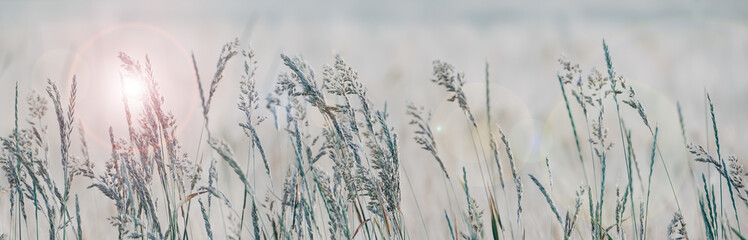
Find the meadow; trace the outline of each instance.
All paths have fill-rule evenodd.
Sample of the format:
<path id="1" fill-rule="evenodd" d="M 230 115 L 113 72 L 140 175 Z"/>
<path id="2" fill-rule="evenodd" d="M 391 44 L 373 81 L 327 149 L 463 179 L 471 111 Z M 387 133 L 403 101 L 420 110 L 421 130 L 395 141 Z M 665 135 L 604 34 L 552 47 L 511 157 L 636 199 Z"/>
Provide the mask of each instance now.
<path id="1" fill-rule="evenodd" d="M 104 230 L 110 239 L 524 239 L 536 232 L 549 239 L 744 239 L 748 213 L 748 190 L 743 162 L 721 146 L 719 116 L 712 100 L 721 96 L 705 95 L 708 142 L 699 142 L 688 135 L 681 109 L 701 107 L 676 104 L 681 138 L 661 138 L 659 120 L 649 115 L 647 104 L 616 68 L 614 47 L 602 42 L 599 53 L 603 69 L 584 68 L 562 55 L 558 60 L 558 75 L 547 75 L 547 85 L 563 102 L 564 117 L 555 121 L 568 135 L 562 156 L 546 155 L 538 167 L 521 169 L 514 150 L 526 148 L 524 141 L 513 142 L 502 127 L 503 112 L 492 112 L 492 105 L 501 104 L 505 95 L 494 92 L 488 61 L 483 76 L 468 76 L 446 59 L 433 61 L 430 79 L 414 79 L 441 91 L 452 111 L 449 122 L 471 139 L 438 137 L 441 127 L 432 123 L 432 113 L 438 106 L 396 100 L 374 101 L 355 68 L 338 55 L 325 64 L 309 63 L 297 56 L 282 54 L 276 59 L 258 59 L 251 45 L 236 40 L 223 45 L 214 68 L 200 68 L 193 53 L 190 88 L 197 88 L 202 127 L 189 129 L 189 140 L 178 134 L 178 119 L 169 108 L 181 100 L 166 98 L 156 73 L 160 62 L 122 52 L 118 54 L 121 70 L 119 85 L 124 126 L 109 126 L 106 147 L 89 144 L 88 134 L 78 115 L 78 80 L 49 79 L 45 89 L 22 90 L 16 86 L 12 112 L 3 116 L 14 119 L 11 134 L 1 138 L 0 166 L 6 179 L 0 199 L 8 203 L 10 215 L 1 218 L 8 231 L 0 234 L 0 239 L 86 239 L 90 229 Z M 243 117 L 230 127 L 244 136 L 238 143 L 229 143 L 211 121 L 225 117 L 210 110 L 231 109 Z M 258 91 L 256 74 L 259 61 L 277 61 L 286 67 L 277 76 L 272 91 Z M 430 185 L 439 189 L 438 198 L 424 198 L 415 193 L 412 181 L 425 175 L 431 176 Z M 109 216 L 89 219 L 79 213 L 90 206 L 79 201 L 82 193 L 98 195 L 97 208 Z M 683 173 L 673 167 L 687 165 L 685 181 L 694 191 L 682 191 L 672 175 Z M 484 79 L 481 91 L 465 91 L 467 77 Z M 236 96 L 231 106 L 212 104 L 218 93 Z M 395 129 L 390 115 L 402 116 L 409 123 L 407 129 Z M 662 145 L 679 147 L 684 155 L 674 155 L 660 149 Z M 403 162 L 414 162 L 427 168 L 403 169 Z M 418 150 L 418 158 L 403 158 L 401 152 Z M 472 154 L 444 154 L 457 146 Z M 439 219 L 426 219 L 424 211 L 440 212 Z M 109 158 L 93 160 L 91 152 L 104 153 Z M 668 217 L 650 219 L 654 208 Z M 195 149 L 181 147 L 184 141 L 199 143 Z M 238 82 L 238 88 L 226 89 L 225 82 Z M 397 106 L 405 112 L 392 112 L 388 106 Z M 228 72 L 240 73 L 238 77 L 223 77 Z M 582 182 L 569 184 L 572 175 Z M 486 102 L 474 102 L 478 93 Z M 575 160 L 566 162 L 553 161 L 561 158 Z"/>

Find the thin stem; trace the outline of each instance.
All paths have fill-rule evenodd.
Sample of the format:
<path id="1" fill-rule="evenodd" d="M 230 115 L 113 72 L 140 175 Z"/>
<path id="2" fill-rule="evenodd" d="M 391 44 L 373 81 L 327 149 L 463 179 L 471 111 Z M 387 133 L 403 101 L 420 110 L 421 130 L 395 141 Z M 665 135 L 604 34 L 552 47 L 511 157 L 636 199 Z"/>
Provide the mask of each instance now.
<path id="1" fill-rule="evenodd" d="M 573 133 L 575 140 L 576 147 L 578 151 L 579 158 L 582 168 L 585 181 L 586 184 L 590 184 L 589 183 L 586 171 L 584 169 L 585 166 L 582 154 L 581 146 L 579 140 L 579 139 L 572 114 L 570 107 L 570 106 L 565 90 L 563 81 L 561 75 L 557 76 L 561 87 L 562 94 L 570 121 Z"/>

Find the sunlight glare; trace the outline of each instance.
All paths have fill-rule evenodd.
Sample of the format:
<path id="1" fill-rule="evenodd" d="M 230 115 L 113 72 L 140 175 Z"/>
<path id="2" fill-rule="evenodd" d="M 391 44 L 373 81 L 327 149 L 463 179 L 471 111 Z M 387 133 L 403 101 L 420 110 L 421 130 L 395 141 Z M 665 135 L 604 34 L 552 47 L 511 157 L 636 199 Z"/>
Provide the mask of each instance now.
<path id="1" fill-rule="evenodd" d="M 125 77 L 123 81 L 123 92 L 125 96 L 126 97 L 130 99 L 138 99 L 145 91 L 143 84 L 137 79 L 136 79 L 129 77 Z"/>

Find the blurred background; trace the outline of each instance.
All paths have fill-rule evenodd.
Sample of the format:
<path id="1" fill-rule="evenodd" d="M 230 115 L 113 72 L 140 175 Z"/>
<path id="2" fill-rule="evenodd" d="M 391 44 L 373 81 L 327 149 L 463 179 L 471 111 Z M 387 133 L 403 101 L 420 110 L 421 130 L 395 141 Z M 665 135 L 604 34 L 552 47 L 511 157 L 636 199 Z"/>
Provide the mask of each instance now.
<path id="1" fill-rule="evenodd" d="M 589 73 L 593 67 L 604 70 L 603 37 L 610 47 L 615 69 L 636 88 L 652 124 L 660 125 L 663 157 L 670 170 L 683 207 L 689 233 L 702 235 L 696 191 L 687 169 L 690 158 L 683 146 L 676 105 L 680 101 L 688 140 L 714 149 L 706 115 L 705 92 L 712 95 L 719 127 L 723 155 L 734 154 L 745 163 L 748 139 L 748 77 L 748 2 L 738 1 L 713 2 L 699 1 L 625 1 L 603 3 L 596 1 L 555 2 L 458 2 L 444 1 L 323 2 L 273 3 L 221 1 L 203 2 L 98 2 L 1 1 L 0 14 L 0 134 L 6 136 L 13 131 L 14 86 L 17 82 L 21 98 L 20 116 L 26 116 L 25 96 L 35 90 L 45 95 L 46 78 L 58 83 L 66 93 L 73 75 L 77 76 L 79 87 L 77 117 L 86 129 L 91 153 L 100 172 L 109 155 L 108 129 L 110 125 L 122 137 L 126 131 L 119 85 L 120 65 L 117 55 L 121 50 L 142 61 L 149 57 L 166 100 L 166 108 L 172 110 L 177 119 L 177 133 L 184 150 L 194 160 L 202 118 L 190 55 L 194 53 L 204 81 L 211 77 L 222 45 L 237 38 L 243 48 L 253 47 L 259 62 L 256 78 L 261 97 L 272 91 L 278 74 L 286 70 L 278 54 L 301 55 L 320 74 L 323 65 L 334 63 L 334 56 L 339 53 L 357 71 L 377 108 L 387 107 L 401 143 L 402 170 L 409 174 L 410 184 L 402 184 L 404 210 L 412 237 L 424 237 L 415 203 L 417 198 L 426 225 L 446 227 L 442 209 L 446 207 L 439 166 L 412 141 L 414 129 L 405 115 L 406 103 L 412 102 L 432 111 L 438 149 L 452 175 L 464 166 L 471 172 L 478 173 L 468 127 L 457 105 L 446 101 L 446 91 L 430 82 L 433 59 L 448 61 L 465 73 L 467 98 L 486 139 L 489 129 L 485 122 L 485 73 L 488 62 L 493 124 L 500 124 L 509 137 L 518 160 L 518 169 L 524 176 L 530 172 L 547 182 L 544 159 L 548 157 L 554 173 L 554 197 L 562 210 L 573 206 L 574 192 L 582 182 L 577 155 L 556 74 L 562 69 L 556 60 L 563 55 Z M 239 60 L 231 62 L 213 100 L 211 131 L 231 143 L 238 156 L 246 156 L 248 141 L 237 127 L 243 117 L 236 107 L 241 69 Z M 82 179 L 74 183 L 81 194 L 83 219 L 87 236 L 109 238 L 113 229 L 104 219 L 115 211 L 99 192 L 82 190 L 90 183 Z M 536 187 L 525 177 L 526 219 L 529 239 L 558 234 L 563 230 L 550 219 L 551 214 Z M 650 234 L 663 237 L 674 210 L 673 199 L 661 165 L 655 165 L 655 177 Z M 261 124 L 260 137 L 270 153 L 273 175 L 283 174 L 288 163 L 286 156 L 271 122 Z M 653 138 L 629 108 L 625 117 L 634 133 L 633 141 L 640 166 L 648 166 Z M 626 185 L 620 147 L 613 149 L 608 183 Z M 7 232 L 8 191 L 0 191 L 1 232 Z M 47 114 L 51 150 L 59 146 L 52 109 Z M 227 188 L 239 186 L 233 176 L 222 179 Z M 429 236 L 439 239 L 448 237 L 444 227 Z M 613 121 L 610 140 L 620 139 Z M 279 190 L 281 178 L 275 178 L 274 189 Z M 7 180 L 1 179 L 0 188 L 7 189 Z M 233 174 L 223 166 L 224 177 Z M 231 199 L 241 202 L 239 193 Z M 263 108 L 260 114 L 271 115 Z M 693 164 L 699 170 L 704 164 Z"/>

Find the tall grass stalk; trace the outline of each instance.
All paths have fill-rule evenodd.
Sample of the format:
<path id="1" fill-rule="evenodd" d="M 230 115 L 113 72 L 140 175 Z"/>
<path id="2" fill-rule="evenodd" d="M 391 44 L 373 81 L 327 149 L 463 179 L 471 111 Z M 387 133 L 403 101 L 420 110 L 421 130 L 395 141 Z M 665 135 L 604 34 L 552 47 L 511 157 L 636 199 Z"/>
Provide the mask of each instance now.
<path id="1" fill-rule="evenodd" d="M 645 203 L 645 208 L 644 223 L 641 236 L 646 240 L 647 235 L 649 215 L 649 208 L 651 189 L 652 180 L 654 163 L 655 157 L 656 151 L 655 153 L 656 148 L 655 148 L 659 131 L 659 127 L 655 127 L 655 136 L 653 141 L 653 145 L 651 153 L 651 157 L 649 167 L 649 174 L 647 184 L 647 191 Z"/>
<path id="2" fill-rule="evenodd" d="M 718 131 L 715 114 L 714 113 L 714 106 L 710 96 L 707 92 L 707 100 L 708 100 L 713 129 L 717 154 L 718 159 L 723 167 L 722 169 L 723 173 L 722 173 L 726 180 L 731 201 L 739 231 L 740 233 L 740 220 L 736 206 L 735 201 L 733 190 L 733 184 L 730 180 L 729 176 L 727 172 L 727 166 L 724 160 L 721 156 L 721 150 Z M 722 203 L 722 180 L 720 180 L 720 206 Z"/>
<path id="3" fill-rule="evenodd" d="M 621 145 L 622 145 L 627 168 L 628 176 L 628 186 L 630 186 L 632 182 L 631 175 L 631 158 L 627 150 L 624 135 L 625 137 L 625 132 L 620 112 L 620 107 L 617 95 L 621 91 L 616 89 L 617 82 L 615 79 L 615 75 L 612 64 L 607 44 L 603 41 L 603 45 L 605 56 L 609 77 L 611 81 L 611 91 L 613 91 L 613 96 L 616 106 L 616 111 L 618 119 L 618 123 L 621 137 Z M 633 219 L 636 219 L 636 210 L 634 206 L 633 197 L 633 191 L 631 194 L 632 213 Z M 637 234 L 638 232 L 635 223 L 634 226 L 634 233 Z"/>
<path id="4" fill-rule="evenodd" d="M 581 167 L 584 177 L 585 183 L 589 184 L 589 182 L 585 168 L 584 160 L 583 159 L 581 147 L 574 120 L 570 107 L 563 81 L 561 76 L 559 74 L 558 78 L 561 89 L 562 94 L 568 115 L 571 125 L 572 130 L 574 137 L 576 147 L 579 157 L 580 164 L 582 168 Z"/>

